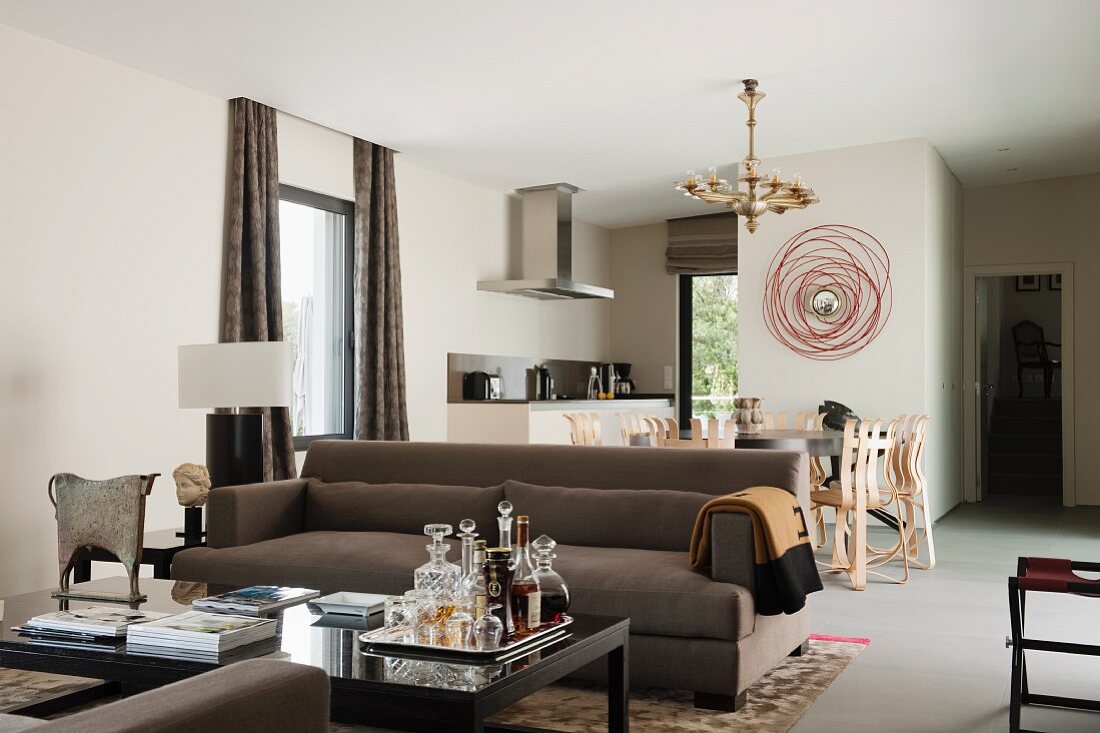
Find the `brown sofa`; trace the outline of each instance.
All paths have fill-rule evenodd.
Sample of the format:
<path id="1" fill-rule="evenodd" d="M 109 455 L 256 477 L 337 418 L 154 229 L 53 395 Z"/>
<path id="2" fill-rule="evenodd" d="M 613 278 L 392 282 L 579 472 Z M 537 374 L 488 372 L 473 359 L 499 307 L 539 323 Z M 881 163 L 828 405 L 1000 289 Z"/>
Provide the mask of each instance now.
<path id="1" fill-rule="evenodd" d="M 37 733 L 192 733 L 199 731 L 233 731 L 237 733 L 266 733 L 283 730 L 304 733 L 326 733 L 329 729 L 329 678 L 322 669 L 279 660 L 258 659 L 238 663 L 115 702 L 49 721 L 16 715 L 0 714 L 0 733 L 33 730 Z"/>
<path id="2" fill-rule="evenodd" d="M 208 547 L 179 552 L 173 562 L 173 578 L 232 585 L 273 584 L 313 587 L 327 593 L 342 590 L 398 594 L 411 587 L 413 570 L 427 560 L 423 524 L 474 518 L 482 538 L 497 542 L 496 503 L 506 498 L 515 505 L 515 514 L 529 514 L 533 536 L 546 533 L 559 542 L 555 567 L 571 586 L 573 612 L 631 617 L 630 675 L 634 685 L 694 690 L 698 705 L 732 710 L 744 702 L 744 690 L 792 652 L 798 652 L 809 635 L 809 608 L 796 614 L 766 617 L 755 614 L 752 527 L 744 515 L 716 515 L 712 528 L 712 568 L 706 572 L 692 571 L 686 556 L 697 510 L 711 497 L 758 485 L 777 486 L 798 495 L 808 484 L 800 454 L 774 451 L 661 450 L 640 448 L 317 441 L 309 447 L 300 479 L 212 490 L 209 498 Z M 452 538 L 450 560 L 458 562 L 459 544 Z M 584 676 L 599 678 L 604 670 L 591 667 Z"/>

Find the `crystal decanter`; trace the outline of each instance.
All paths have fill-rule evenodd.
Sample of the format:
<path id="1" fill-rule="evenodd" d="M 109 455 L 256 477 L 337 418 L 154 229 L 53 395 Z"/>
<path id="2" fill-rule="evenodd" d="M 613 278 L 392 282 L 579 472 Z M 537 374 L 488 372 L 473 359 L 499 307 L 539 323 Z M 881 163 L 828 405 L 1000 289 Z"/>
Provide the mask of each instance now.
<path id="1" fill-rule="evenodd" d="M 461 571 L 458 566 L 445 560 L 451 546 L 443 543 L 443 538 L 453 532 L 450 524 L 427 524 L 424 529 L 424 533 L 433 538 L 432 544 L 425 547 L 430 556 L 429 562 L 414 570 L 414 588 L 418 590 L 426 590 L 438 599 L 450 598 L 457 592 L 461 577 Z"/>
<path id="2" fill-rule="evenodd" d="M 499 541 L 499 547 L 512 548 L 512 529 L 513 519 L 510 515 L 513 510 L 513 506 L 509 501 L 505 500 L 499 503 L 497 508 L 500 514 L 498 518 L 498 524 L 500 540 Z"/>
<path id="3" fill-rule="evenodd" d="M 541 598 L 541 623 L 556 623 L 568 609 L 570 600 L 568 588 L 564 580 L 552 567 L 552 562 L 556 557 L 553 551 L 557 543 L 546 535 L 542 535 L 531 543 L 537 566 L 534 574 L 540 584 Z"/>
<path id="4" fill-rule="evenodd" d="M 487 596 L 484 577 L 484 567 L 487 544 L 484 540 L 477 540 L 474 545 L 470 572 L 461 580 L 460 596 L 467 609 L 473 616 L 475 620 L 486 613 Z"/>

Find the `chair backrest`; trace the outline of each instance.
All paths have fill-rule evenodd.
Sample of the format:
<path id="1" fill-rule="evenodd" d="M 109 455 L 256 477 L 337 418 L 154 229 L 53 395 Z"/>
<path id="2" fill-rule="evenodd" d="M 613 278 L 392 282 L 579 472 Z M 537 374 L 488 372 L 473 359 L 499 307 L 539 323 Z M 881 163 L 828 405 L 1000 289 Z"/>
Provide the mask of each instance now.
<path id="1" fill-rule="evenodd" d="M 595 413 L 564 413 L 563 416 L 569 425 L 572 445 L 587 446 L 598 446 L 602 444 L 599 416 Z"/>
<path id="2" fill-rule="evenodd" d="M 735 441 L 736 431 L 735 427 L 736 421 L 732 419 L 727 419 L 723 425 L 716 419 L 709 419 L 706 443 L 708 448 L 731 448 L 735 447 Z"/>
<path id="3" fill-rule="evenodd" d="M 894 460 L 894 448 L 895 436 L 899 420 L 892 420 L 883 430 L 883 421 L 877 418 L 860 421 L 846 420 L 840 467 L 841 488 L 846 498 L 845 503 L 859 510 L 879 508 L 887 502 L 888 496 L 884 496 L 878 480 L 878 466 L 880 458 L 888 468 Z"/>
<path id="4" fill-rule="evenodd" d="M 778 413 L 765 413 L 764 429 L 769 430 L 810 430 L 814 429 L 813 424 L 817 417 L 817 413 L 807 412 L 797 412 L 789 416 L 785 411 Z"/>
<path id="5" fill-rule="evenodd" d="M 1018 363 L 1031 362 L 1045 362 L 1049 360 L 1046 348 L 1045 332 L 1043 328 L 1031 320 L 1024 320 L 1013 326 L 1012 331 L 1016 356 Z"/>

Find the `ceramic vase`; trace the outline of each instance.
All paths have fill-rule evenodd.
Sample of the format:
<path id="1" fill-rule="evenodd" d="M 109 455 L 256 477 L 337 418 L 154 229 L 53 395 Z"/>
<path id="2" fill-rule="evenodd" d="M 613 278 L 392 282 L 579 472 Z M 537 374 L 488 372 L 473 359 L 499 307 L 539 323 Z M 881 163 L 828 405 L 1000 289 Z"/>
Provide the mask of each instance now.
<path id="1" fill-rule="evenodd" d="M 762 410 L 762 398 L 745 397 L 747 398 L 738 398 L 735 402 L 736 409 L 735 422 L 737 431 L 742 434 L 753 434 L 758 433 L 762 430 L 764 422 L 764 414 Z"/>

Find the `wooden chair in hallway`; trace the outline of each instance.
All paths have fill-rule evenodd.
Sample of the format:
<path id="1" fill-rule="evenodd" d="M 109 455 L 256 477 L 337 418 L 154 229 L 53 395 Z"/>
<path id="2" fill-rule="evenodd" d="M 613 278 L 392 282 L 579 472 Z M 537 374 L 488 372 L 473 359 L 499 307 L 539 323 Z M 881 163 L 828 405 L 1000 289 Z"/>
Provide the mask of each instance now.
<path id="1" fill-rule="evenodd" d="M 1017 365 L 1019 390 L 1018 397 L 1023 397 L 1023 374 L 1026 369 L 1037 369 L 1043 371 L 1044 389 L 1044 397 L 1048 399 L 1052 396 L 1053 377 L 1054 371 L 1061 368 L 1061 361 L 1049 357 L 1047 346 L 1061 347 L 1059 343 L 1046 341 L 1044 328 L 1029 320 L 1025 320 L 1016 324 L 1012 329 Z"/>
<path id="2" fill-rule="evenodd" d="M 563 416 L 569 425 L 572 445 L 595 446 L 602 445 L 600 418 L 596 413 L 564 413 Z"/>
<path id="3" fill-rule="evenodd" d="M 891 486 L 880 487 L 878 479 L 880 456 L 887 467 L 893 461 L 894 437 L 899 420 L 890 421 L 883 434 L 883 420 L 848 420 L 845 425 L 843 446 L 840 465 L 840 481 L 832 481 L 829 488 L 811 494 L 811 504 L 814 509 L 832 508 L 836 511 L 831 562 L 822 564 L 826 573 L 844 573 L 849 576 L 854 590 L 865 590 L 868 575 L 875 575 L 894 582 L 907 583 L 909 578 L 908 554 L 900 551 L 890 555 L 869 555 L 867 539 L 868 511 L 872 509 L 884 509 L 894 504 L 899 528 L 899 549 L 904 545 L 905 532 L 902 512 L 898 509 L 897 497 Z M 871 569 L 882 565 L 898 556 L 902 559 L 903 574 L 900 579 Z"/>

